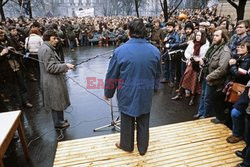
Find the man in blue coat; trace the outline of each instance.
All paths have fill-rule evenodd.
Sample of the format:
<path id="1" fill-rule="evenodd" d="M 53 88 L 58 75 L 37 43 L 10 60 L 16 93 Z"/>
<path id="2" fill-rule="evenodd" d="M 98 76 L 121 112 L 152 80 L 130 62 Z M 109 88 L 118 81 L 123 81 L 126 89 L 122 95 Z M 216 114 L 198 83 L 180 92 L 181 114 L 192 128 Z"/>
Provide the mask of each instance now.
<path id="1" fill-rule="evenodd" d="M 160 51 L 145 39 L 146 33 L 146 29 L 143 23 L 142 19 L 135 19 L 128 24 L 130 39 L 124 44 L 115 50 L 110 62 L 105 82 L 105 100 L 112 98 L 117 89 L 118 108 L 121 113 L 121 121 L 120 142 L 115 144 L 117 147 L 125 151 L 132 152 L 134 148 L 134 137 L 135 121 L 137 124 L 137 144 L 140 155 L 144 155 L 147 151 L 149 139 L 149 115 L 152 103 L 152 99 L 155 89 L 159 88 L 159 83 L 161 70 L 160 65 Z"/>

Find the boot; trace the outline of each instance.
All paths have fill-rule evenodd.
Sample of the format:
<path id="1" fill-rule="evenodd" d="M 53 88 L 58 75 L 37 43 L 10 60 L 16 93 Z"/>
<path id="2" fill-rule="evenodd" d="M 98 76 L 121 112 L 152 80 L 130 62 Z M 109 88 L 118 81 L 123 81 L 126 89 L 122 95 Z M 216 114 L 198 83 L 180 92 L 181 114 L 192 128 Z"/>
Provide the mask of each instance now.
<path id="1" fill-rule="evenodd" d="M 180 93 L 179 92 L 178 94 L 170 99 L 174 100 L 177 100 L 182 98 Z"/>
<path id="2" fill-rule="evenodd" d="M 195 105 L 194 104 L 194 96 L 191 96 L 191 101 L 190 99 L 189 106 Z"/>

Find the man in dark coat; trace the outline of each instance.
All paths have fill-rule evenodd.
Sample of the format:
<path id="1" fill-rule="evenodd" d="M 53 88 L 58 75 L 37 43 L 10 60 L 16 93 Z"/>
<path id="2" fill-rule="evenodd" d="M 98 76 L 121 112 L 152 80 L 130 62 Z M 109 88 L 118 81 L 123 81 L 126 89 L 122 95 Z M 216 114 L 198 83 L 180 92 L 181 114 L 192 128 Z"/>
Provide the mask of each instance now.
<path id="1" fill-rule="evenodd" d="M 44 104 L 46 110 L 52 110 L 52 115 L 55 127 L 56 128 L 65 128 L 69 126 L 69 123 L 64 118 L 64 111 L 70 104 L 70 102 L 64 73 L 66 73 L 69 69 L 73 69 L 75 65 L 64 63 L 62 63 L 61 59 L 57 54 L 55 48 L 58 42 L 57 36 L 56 32 L 52 30 L 48 30 L 43 37 L 45 42 L 40 48 L 38 52 L 38 56 L 40 61 L 41 83 L 41 87 L 43 92 L 43 96 Z"/>
<path id="2" fill-rule="evenodd" d="M 115 50 L 109 65 L 105 83 L 105 99 L 112 98 L 117 89 L 118 108 L 121 113 L 121 126 L 120 143 L 116 143 L 117 147 L 128 152 L 132 152 L 134 148 L 134 137 L 135 121 L 137 124 L 137 144 L 140 155 L 144 155 L 147 151 L 149 139 L 149 115 L 152 103 L 152 99 L 155 87 L 159 82 L 161 70 L 160 65 L 160 51 L 145 39 L 146 29 L 143 23 L 142 19 L 136 19 L 129 23 L 129 33 L 130 39 L 124 44 Z"/>

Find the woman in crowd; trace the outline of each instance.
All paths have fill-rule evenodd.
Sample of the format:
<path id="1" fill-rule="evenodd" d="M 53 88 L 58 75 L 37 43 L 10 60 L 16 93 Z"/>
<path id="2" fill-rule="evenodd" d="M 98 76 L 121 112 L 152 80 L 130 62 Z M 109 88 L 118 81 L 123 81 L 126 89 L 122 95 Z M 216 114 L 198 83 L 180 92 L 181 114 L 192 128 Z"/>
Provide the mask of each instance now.
<path id="1" fill-rule="evenodd" d="M 238 45 L 237 49 L 237 53 L 239 56 L 238 60 L 234 59 L 229 60 L 231 81 L 236 83 L 240 83 L 241 84 L 246 85 L 250 78 L 249 74 L 247 72 L 250 67 L 250 42 L 242 42 Z M 233 108 L 231 112 L 231 115 L 233 123 L 232 135 L 227 138 L 227 142 L 232 143 L 236 143 L 243 139 L 245 122 L 245 106 L 248 105 L 248 99 L 247 95 L 243 96 L 247 98 L 240 98 L 240 100 L 234 104 Z M 247 101 L 244 103 L 245 105 L 241 105 L 243 101 Z M 247 91 L 243 93 L 247 94 Z"/>
<path id="2" fill-rule="evenodd" d="M 200 94 L 201 90 L 201 88 L 200 83 L 198 79 L 199 73 L 199 62 L 205 55 L 209 47 L 209 43 L 207 39 L 206 40 L 206 35 L 205 31 L 198 31 L 195 35 L 194 40 L 190 42 L 185 52 L 185 56 L 187 60 L 187 67 L 180 83 L 180 86 L 178 94 L 174 97 L 173 96 L 172 100 L 176 100 L 181 98 L 182 93 L 184 89 L 189 90 L 191 93 L 191 99 L 189 103 L 189 105 L 193 105 L 194 103 L 194 98 L 196 94 Z"/>
<path id="3" fill-rule="evenodd" d="M 30 30 L 30 35 L 25 40 L 25 50 L 31 55 L 28 55 L 32 58 L 34 58 L 34 60 L 30 59 L 29 58 L 27 67 L 29 74 L 29 79 L 33 81 L 37 81 L 36 77 L 34 76 L 39 76 L 39 65 L 37 61 L 35 59 L 39 60 L 37 54 L 40 47 L 43 43 L 43 40 L 41 36 L 40 36 L 41 34 L 38 28 L 35 27 Z"/>

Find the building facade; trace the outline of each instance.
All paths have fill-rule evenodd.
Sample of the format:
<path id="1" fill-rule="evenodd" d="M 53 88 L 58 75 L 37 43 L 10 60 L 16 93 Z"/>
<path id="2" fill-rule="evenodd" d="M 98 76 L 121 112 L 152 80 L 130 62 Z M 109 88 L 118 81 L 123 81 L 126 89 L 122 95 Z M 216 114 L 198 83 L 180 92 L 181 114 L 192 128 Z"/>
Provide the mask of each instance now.
<path id="1" fill-rule="evenodd" d="M 54 3 L 57 4 L 57 8 L 58 8 L 56 13 L 55 14 L 55 15 L 64 16 L 74 16 L 76 15 L 76 11 L 92 8 L 94 8 L 95 14 L 97 16 L 102 14 L 102 2 L 103 4 L 105 0 L 54 0 Z"/>

